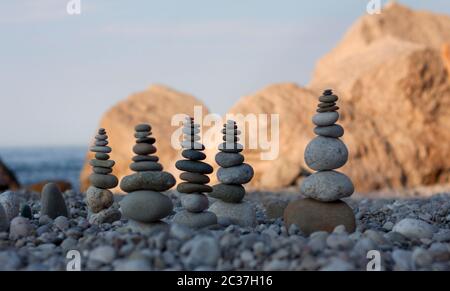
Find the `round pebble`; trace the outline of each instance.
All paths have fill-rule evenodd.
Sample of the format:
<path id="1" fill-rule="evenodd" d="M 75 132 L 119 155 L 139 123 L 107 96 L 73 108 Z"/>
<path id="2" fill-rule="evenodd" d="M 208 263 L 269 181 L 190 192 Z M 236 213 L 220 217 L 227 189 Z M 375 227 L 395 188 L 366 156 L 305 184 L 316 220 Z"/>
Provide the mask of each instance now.
<path id="1" fill-rule="evenodd" d="M 229 168 L 219 168 L 218 172 L 217 173 L 217 177 L 220 182 L 227 184 L 245 184 L 249 182 L 250 182 L 253 177 L 254 173 L 253 168 L 249 165 L 244 163 L 238 166 L 233 167 Z"/>
<path id="2" fill-rule="evenodd" d="M 215 159 L 216 163 L 220 166 L 224 168 L 227 168 L 236 166 L 241 165 L 244 161 L 244 157 L 242 154 L 236 153 L 230 153 L 220 152 L 216 154 Z"/>
<path id="3" fill-rule="evenodd" d="M 327 137 L 338 138 L 344 135 L 344 131 L 343 127 L 337 124 L 334 124 L 334 125 L 322 127 L 316 127 L 314 128 L 314 132 L 316 135 L 323 136 Z"/>
<path id="4" fill-rule="evenodd" d="M 156 153 L 157 150 L 156 147 L 151 144 L 141 143 L 137 143 L 139 144 L 135 144 L 133 148 L 133 152 L 138 155 L 147 155 Z"/>
<path id="5" fill-rule="evenodd" d="M 307 146 L 304 153 L 305 159 L 306 164 L 312 169 L 319 171 L 324 170 L 331 170 L 339 168 L 343 166 L 347 162 L 348 158 L 348 152 L 347 148 L 344 143 L 340 140 L 335 138 L 330 138 L 326 137 L 318 136 L 311 141 Z"/>
<path id="6" fill-rule="evenodd" d="M 317 200 L 325 202 L 335 201 L 352 195 L 354 191 L 354 186 L 350 179 L 345 175 L 341 173 L 334 171 L 320 171 L 313 174 L 304 179 L 300 189 L 301 193 L 307 197 Z"/>
<path id="7" fill-rule="evenodd" d="M 108 189 L 115 188 L 118 184 L 118 178 L 113 175 L 103 175 L 94 173 L 89 176 L 89 180 L 92 185 L 99 188 L 104 189 Z"/>
<path id="8" fill-rule="evenodd" d="M 314 115 L 312 120 L 315 125 L 318 126 L 330 126 L 334 124 L 338 121 L 339 117 L 339 113 L 334 111 L 335 112 L 328 112 L 318 113 Z"/>
<path id="9" fill-rule="evenodd" d="M 187 211 L 196 213 L 201 212 L 207 209 L 209 205 L 209 203 L 208 199 L 205 195 L 201 194 L 186 194 L 181 197 L 181 203 L 182 205 Z"/>

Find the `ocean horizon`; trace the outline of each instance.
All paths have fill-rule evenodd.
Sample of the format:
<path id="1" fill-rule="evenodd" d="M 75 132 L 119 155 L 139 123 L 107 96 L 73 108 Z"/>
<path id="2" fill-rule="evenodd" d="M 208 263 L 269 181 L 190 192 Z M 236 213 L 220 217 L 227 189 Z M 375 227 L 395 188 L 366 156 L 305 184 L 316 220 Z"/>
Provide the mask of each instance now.
<path id="1" fill-rule="evenodd" d="M 22 146 L 16 147 L 10 146 L 0 147 L 0 158 L 7 167 L 14 172 L 21 185 L 28 185 L 48 180 L 63 180 L 71 183 L 75 190 L 79 190 L 79 176 L 84 163 L 88 147 L 86 146 Z"/>

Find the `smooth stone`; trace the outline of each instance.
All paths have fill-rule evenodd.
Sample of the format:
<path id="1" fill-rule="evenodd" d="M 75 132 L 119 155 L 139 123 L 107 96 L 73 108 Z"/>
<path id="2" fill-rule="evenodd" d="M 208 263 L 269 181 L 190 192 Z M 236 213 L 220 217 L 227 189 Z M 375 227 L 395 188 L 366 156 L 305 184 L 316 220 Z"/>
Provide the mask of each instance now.
<path id="1" fill-rule="evenodd" d="M 198 128 L 187 127 L 183 127 L 182 130 L 183 133 L 189 135 L 193 134 L 197 134 L 200 133 L 200 129 Z"/>
<path id="2" fill-rule="evenodd" d="M 89 254 L 89 260 L 95 261 L 104 264 L 109 264 L 113 262 L 116 257 L 116 251 L 113 247 L 106 245 L 101 245 L 103 246 L 99 246 L 92 250 Z"/>
<path id="3" fill-rule="evenodd" d="M 333 106 L 329 107 L 319 108 L 315 111 L 319 113 L 329 112 L 333 112 L 339 110 L 339 107 L 337 106 Z"/>
<path id="4" fill-rule="evenodd" d="M 97 167 L 93 167 L 93 172 L 97 174 L 104 175 L 106 175 L 112 173 L 112 168 L 107 168 Z"/>
<path id="5" fill-rule="evenodd" d="M 132 159 L 133 162 L 141 162 L 146 161 L 157 162 L 159 161 L 159 157 L 155 156 L 139 155 L 135 156 Z"/>
<path id="6" fill-rule="evenodd" d="M 49 183 L 44 186 L 41 195 L 41 216 L 46 215 L 51 218 L 54 219 L 59 216 L 64 216 L 68 217 L 68 212 L 66 204 L 63 196 L 57 185 L 53 183 Z"/>
<path id="7" fill-rule="evenodd" d="M 200 141 L 201 137 L 200 139 L 200 136 L 196 135 L 184 135 L 184 140 L 188 141 L 192 141 L 190 142 L 195 141 L 193 142 L 197 141 Z"/>
<path id="8" fill-rule="evenodd" d="M 0 206 L 0 232 L 6 232 L 8 230 L 9 226 L 9 220 L 5 210 L 4 209 L 4 208 L 1 203 Z"/>
<path id="9" fill-rule="evenodd" d="M 95 136 L 95 139 L 98 140 L 107 140 L 108 138 L 109 137 L 105 134 L 99 134 Z"/>
<path id="10" fill-rule="evenodd" d="M 338 138 L 344 135 L 344 131 L 343 127 L 337 124 L 334 124 L 334 125 L 322 127 L 316 127 L 314 128 L 314 132 L 316 135 L 323 136 L 327 137 Z"/>
<path id="11" fill-rule="evenodd" d="M 184 244 L 182 248 L 188 252 L 184 258 L 183 256 L 183 261 L 187 268 L 193 270 L 200 271 L 205 269 L 208 270 L 215 269 L 220 259 L 221 255 L 221 250 L 218 238 L 207 235 L 201 235 L 196 236 Z"/>
<path id="12" fill-rule="evenodd" d="M 134 134 L 135 138 L 139 139 L 144 138 L 145 138 L 149 137 L 151 134 L 150 132 L 137 132 Z"/>
<path id="13" fill-rule="evenodd" d="M 141 143 L 137 143 L 133 148 L 133 152 L 138 155 L 147 155 L 156 153 L 157 150 L 156 147 L 151 144 Z"/>
<path id="14" fill-rule="evenodd" d="M 206 154 L 202 152 L 196 150 L 192 150 L 188 149 L 190 150 L 183 150 L 182 152 L 182 156 L 187 159 L 194 160 L 198 161 L 206 159 Z"/>
<path id="15" fill-rule="evenodd" d="M 227 143 L 235 143 L 239 141 L 240 139 L 240 138 L 234 135 L 224 135 L 221 139 Z"/>
<path id="16" fill-rule="evenodd" d="M 94 213 L 89 216 L 89 223 L 91 224 L 100 225 L 106 223 L 112 224 L 113 222 L 121 220 L 122 214 L 117 208 L 111 207 L 110 208 L 104 209 L 97 213 Z"/>
<path id="17" fill-rule="evenodd" d="M 330 126 L 334 124 L 339 118 L 339 113 L 337 112 L 324 112 L 322 113 L 318 113 L 314 115 L 312 119 L 313 123 L 317 126 Z"/>
<path id="18" fill-rule="evenodd" d="M 30 220 L 33 219 L 33 215 L 31 207 L 27 204 L 24 204 L 21 208 L 20 212 L 20 216 L 30 219 Z"/>
<path id="19" fill-rule="evenodd" d="M 170 231 L 170 225 L 162 221 L 148 222 L 141 222 L 133 220 L 130 219 L 126 227 L 128 229 L 135 233 L 138 233 L 143 234 L 147 236 L 151 236 L 156 235 L 162 232 L 167 233 Z"/>
<path id="20" fill-rule="evenodd" d="M 434 233 L 434 229 L 431 225 L 424 221 L 410 218 L 405 218 L 394 225 L 392 232 L 397 232 L 410 239 L 418 239 L 416 240 L 425 239 L 431 239 Z"/>
<path id="21" fill-rule="evenodd" d="M 162 171 L 163 169 L 162 165 L 156 162 L 146 161 L 140 161 L 142 162 L 137 162 L 133 163 L 130 165 L 130 169 L 137 172 L 150 171 Z"/>
<path id="22" fill-rule="evenodd" d="M 224 168 L 227 168 L 236 166 L 241 165 L 244 161 L 244 157 L 242 154 L 236 153 L 230 153 L 220 152 L 216 154 L 215 159 L 216 163 L 220 166 Z"/>
<path id="23" fill-rule="evenodd" d="M 304 156 L 306 164 L 312 169 L 319 171 L 324 170 L 331 170 L 339 168 L 343 166 L 347 162 L 348 158 L 348 152 L 347 148 L 343 142 L 340 139 L 318 136 L 307 145 L 305 151 Z"/>
<path id="24" fill-rule="evenodd" d="M 319 103 L 318 107 L 321 108 L 331 107 L 336 105 L 336 103 L 334 102 L 321 102 L 323 103 Z"/>
<path id="25" fill-rule="evenodd" d="M 234 143 L 225 143 L 227 142 L 220 144 L 218 148 L 221 152 L 230 153 L 239 153 L 243 151 L 243 146 L 242 144 Z"/>
<path id="26" fill-rule="evenodd" d="M 102 153 L 96 153 L 95 156 L 96 159 L 101 160 L 109 160 L 110 156 L 108 154 Z"/>
<path id="27" fill-rule="evenodd" d="M 70 223 L 67 217 L 62 216 L 58 216 L 60 217 L 55 218 L 54 222 L 54 226 L 58 229 L 62 231 L 68 230 Z"/>
<path id="28" fill-rule="evenodd" d="M 104 189 L 108 189 L 115 188 L 118 184 L 118 180 L 116 176 L 108 174 L 109 175 L 105 175 L 93 173 L 89 176 L 89 180 L 92 185 L 96 187 Z"/>
<path id="29" fill-rule="evenodd" d="M 109 147 L 107 146 L 92 146 L 90 149 L 91 152 L 102 153 L 109 153 L 113 150 Z"/>
<path id="30" fill-rule="evenodd" d="M 215 213 L 219 220 L 226 219 L 230 220 L 233 224 L 238 225 L 242 227 L 255 227 L 257 223 L 256 218 L 256 210 L 254 206 L 247 201 L 243 201 L 239 203 L 230 203 L 218 200 L 210 206 L 209 211 Z"/>
<path id="31" fill-rule="evenodd" d="M 221 134 L 234 135 L 239 135 L 241 134 L 241 130 L 235 129 L 231 129 L 223 128 L 221 132 L 223 133 Z"/>
<path id="32" fill-rule="evenodd" d="M 181 199 L 181 204 L 187 211 L 195 213 L 201 212 L 207 209 L 209 205 L 209 201 L 206 195 L 197 193 L 193 194 L 187 194 L 182 196 Z"/>
<path id="33" fill-rule="evenodd" d="M 10 221 L 15 217 L 19 215 L 20 211 L 20 201 L 17 195 L 19 195 L 16 193 L 11 191 L 7 191 L 1 194 L 0 195 L 0 204 L 2 205 L 8 219 L 8 221 Z"/>
<path id="34" fill-rule="evenodd" d="M 198 142 L 184 141 L 182 141 L 181 144 L 182 148 L 185 149 L 190 149 L 202 151 L 205 150 L 205 146 L 202 144 Z"/>
<path id="35" fill-rule="evenodd" d="M 244 197 L 246 192 L 244 187 L 240 185 L 239 185 L 218 184 L 213 186 L 213 191 L 208 195 L 211 197 L 222 200 L 222 201 L 232 203 L 237 203 L 241 202 Z"/>
<path id="36" fill-rule="evenodd" d="M 288 204 L 288 202 L 283 200 L 277 199 L 272 199 L 268 201 L 264 203 L 264 204 L 266 215 L 269 219 L 273 219 L 282 218 L 285 210 Z"/>
<path id="37" fill-rule="evenodd" d="M 123 214 L 126 218 L 135 220 L 141 222 L 155 222 L 167 216 L 171 213 L 173 209 L 173 205 L 171 199 L 165 195 L 161 193 L 152 191 L 147 191 L 138 191 L 132 192 L 125 196 L 119 203 Z"/>
<path id="38" fill-rule="evenodd" d="M 86 201 L 87 205 L 89 208 L 93 213 L 97 213 L 104 209 L 108 208 L 112 205 L 114 201 L 114 197 L 112 192 L 106 189 L 102 189 L 94 187 L 95 186 L 91 186 L 87 189 L 86 194 Z"/>
<path id="39" fill-rule="evenodd" d="M 16 240 L 22 238 L 24 238 L 30 236 L 34 233 L 35 229 L 33 225 L 31 224 L 30 220 L 24 217 L 18 216 L 13 219 L 10 224 L 10 229 L 9 238 L 12 240 Z"/>
<path id="40" fill-rule="evenodd" d="M 108 141 L 104 140 L 106 141 L 97 141 L 95 142 L 95 146 L 107 146 L 108 145 Z"/>
<path id="41" fill-rule="evenodd" d="M 321 171 L 312 174 L 304 179 L 300 189 L 300 192 L 307 197 L 317 200 L 325 202 L 335 201 L 352 195 L 354 191 L 354 187 L 352 181 L 345 175 L 341 173 L 334 171 Z"/>
<path id="42" fill-rule="evenodd" d="M 319 97 L 319 101 L 322 102 L 336 102 L 338 100 L 338 96 L 330 94 L 331 95 L 324 95 Z"/>
<path id="43" fill-rule="evenodd" d="M 245 163 L 241 164 L 241 165 L 229 168 L 219 168 L 218 172 L 217 173 L 217 177 L 220 182 L 227 184 L 245 184 L 249 182 L 250 182 L 254 175 L 254 171 L 252 167 L 249 165 Z"/>
<path id="44" fill-rule="evenodd" d="M 135 131 L 138 132 L 150 132 L 152 128 L 149 124 L 140 124 L 135 126 Z"/>
<path id="45" fill-rule="evenodd" d="M 94 167 L 111 168 L 115 165 L 115 161 L 111 160 L 100 160 L 92 159 L 94 160 L 90 160 L 90 165 Z"/>
<path id="46" fill-rule="evenodd" d="M 188 193 L 186 194 L 195 193 L 212 192 L 212 187 L 208 186 L 209 185 L 198 184 L 186 182 L 182 182 L 177 185 L 177 191 L 181 193 Z"/>
<path id="47" fill-rule="evenodd" d="M 210 182 L 210 178 L 207 176 L 202 174 L 196 173 L 184 172 L 180 174 L 180 179 L 191 183 L 200 184 L 206 184 Z"/>
<path id="48" fill-rule="evenodd" d="M 176 182 L 172 174 L 165 172 L 159 172 L 155 171 L 153 172 L 139 172 L 125 177 L 121 180 L 120 187 L 124 192 L 132 192 L 142 190 L 164 191 L 168 190 L 174 186 Z"/>
<path id="49" fill-rule="evenodd" d="M 183 225 L 193 229 L 199 229 L 218 224 L 217 223 L 217 218 L 215 214 L 211 212 L 207 211 L 196 213 L 191 212 L 184 210 L 179 212 L 175 215 L 173 219 L 173 223 Z"/>
<path id="50" fill-rule="evenodd" d="M 353 233 L 356 228 L 356 223 L 353 211 L 344 201 L 337 201 L 325 203 L 308 198 L 290 202 L 286 208 L 284 214 L 284 220 L 287 230 L 293 224 L 297 225 L 304 234 L 309 235 L 312 233 L 319 231 L 325 231 L 331 233 L 338 225 L 343 225 L 348 233 Z"/>
<path id="51" fill-rule="evenodd" d="M 198 161 L 184 160 L 178 160 L 175 165 L 178 170 L 196 173 L 205 174 L 210 174 L 213 172 L 213 168 L 209 164 L 202 162 Z"/>
<path id="52" fill-rule="evenodd" d="M 156 139 L 152 137 L 144 137 L 142 138 L 138 138 L 136 139 L 136 143 L 141 143 L 154 144 L 156 141 Z"/>

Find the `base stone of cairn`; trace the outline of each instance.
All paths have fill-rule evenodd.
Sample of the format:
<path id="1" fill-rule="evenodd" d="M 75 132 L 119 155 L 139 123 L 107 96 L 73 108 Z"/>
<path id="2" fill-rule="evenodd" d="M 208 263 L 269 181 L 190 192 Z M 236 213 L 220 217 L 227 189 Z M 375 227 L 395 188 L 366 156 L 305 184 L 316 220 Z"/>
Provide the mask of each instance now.
<path id="1" fill-rule="evenodd" d="M 90 164 L 93 168 L 93 173 L 90 177 L 91 186 L 88 189 L 86 193 L 86 201 L 89 211 L 89 222 L 92 224 L 113 223 L 113 222 L 121 219 L 121 214 L 117 205 L 113 205 L 114 201 L 114 195 L 109 189 L 116 187 L 118 184 L 118 180 L 112 173 L 115 162 L 111 160 L 109 155 L 111 149 L 108 145 L 108 137 L 105 129 L 100 128 L 97 135 L 95 137 L 95 143 L 93 147 L 91 147 L 91 151 L 95 153 L 95 159 L 91 160 Z"/>
<path id="2" fill-rule="evenodd" d="M 254 227 L 256 224 L 256 210 L 254 206 L 248 202 L 243 200 L 246 192 L 242 185 L 250 182 L 254 175 L 253 168 L 244 162 L 244 157 L 241 153 L 243 146 L 238 143 L 240 133 L 235 122 L 230 120 L 225 124 L 222 130 L 223 136 L 223 143 L 219 145 L 219 152 L 215 158 L 216 162 L 220 167 L 217 173 L 217 178 L 221 183 L 214 186 L 213 191 L 209 196 L 220 200 L 215 202 L 210 206 L 209 210 L 217 215 L 220 224 L 229 223 L 239 225 L 243 227 Z"/>
<path id="3" fill-rule="evenodd" d="M 161 229 L 168 229 L 168 224 L 160 220 L 171 214 L 173 210 L 173 204 L 170 198 L 161 192 L 167 191 L 174 186 L 176 182 L 174 177 L 169 173 L 163 171 L 162 165 L 158 163 L 159 159 L 155 154 L 157 150 L 154 144 L 156 142 L 155 138 L 151 137 L 151 126 L 147 124 L 140 124 L 135 127 L 136 144 L 133 148 L 134 153 L 133 162 L 129 168 L 137 173 L 124 177 L 120 183 L 120 187 L 123 191 L 129 193 L 120 202 L 121 211 L 124 217 L 129 219 L 128 228 L 135 232 L 148 233 Z"/>
<path id="4" fill-rule="evenodd" d="M 332 232 L 336 226 L 343 225 L 349 233 L 355 231 L 356 225 L 354 214 L 351 208 L 341 199 L 352 196 L 354 189 L 353 183 L 347 176 L 334 170 L 343 166 L 348 161 L 348 150 L 344 143 L 338 138 L 344 135 L 344 129 L 339 125 L 335 124 L 339 118 L 337 103 L 338 97 L 330 90 L 326 90 L 319 100 L 318 109 L 312 120 L 316 127 L 314 131 L 317 136 L 307 146 L 305 150 L 305 162 L 312 169 L 318 171 L 304 179 L 300 189 L 301 193 L 308 198 L 290 202 L 284 213 L 284 218 L 287 229 L 292 224 L 296 224 L 304 233 L 308 235 L 316 231 L 323 231 Z"/>
<path id="5" fill-rule="evenodd" d="M 175 215 L 173 222 L 179 224 L 195 229 L 200 229 L 217 224 L 217 218 L 214 213 L 207 211 L 209 204 L 208 197 L 204 194 L 212 191 L 211 187 L 206 184 L 211 180 L 207 175 L 213 173 L 213 168 L 208 164 L 202 161 L 206 159 L 206 155 L 203 152 L 205 148 L 199 141 L 200 125 L 194 123 L 193 118 L 186 118 L 183 129 L 184 139 L 181 145 L 183 149 L 182 155 L 185 159 L 176 162 L 176 168 L 184 172 L 180 175 L 180 179 L 184 181 L 177 186 L 177 190 L 181 195 L 181 203 L 184 209 Z"/>

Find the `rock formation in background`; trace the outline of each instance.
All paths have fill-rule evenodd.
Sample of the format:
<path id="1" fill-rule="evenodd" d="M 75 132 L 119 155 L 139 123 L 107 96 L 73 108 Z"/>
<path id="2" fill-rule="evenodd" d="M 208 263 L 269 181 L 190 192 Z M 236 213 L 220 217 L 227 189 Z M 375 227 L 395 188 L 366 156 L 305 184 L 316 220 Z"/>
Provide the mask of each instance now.
<path id="1" fill-rule="evenodd" d="M 442 57 L 447 70 L 447 74 L 450 81 L 450 44 L 444 44 L 442 48 Z"/>
<path id="2" fill-rule="evenodd" d="M 249 97 L 244 97 L 231 109 L 229 113 L 280 113 L 280 157 L 273 161 L 261 161 L 259 156 L 260 150 L 247 152 L 247 160 L 255 167 L 255 177 L 250 185 L 260 189 L 285 187 L 294 183 L 297 177 L 308 173 L 302 154 L 308 141 L 312 136 L 311 116 L 314 104 L 310 101 L 325 87 L 332 87 L 346 104 L 341 113 L 341 124 L 348 130 L 343 139 L 351 154 L 349 162 L 342 170 L 350 176 L 357 191 L 364 192 L 387 187 L 395 188 L 427 185 L 450 181 L 450 87 L 449 75 L 442 52 L 442 45 L 450 43 L 450 16 L 414 11 L 398 4 L 390 4 L 378 15 L 365 15 L 353 25 L 338 46 L 318 62 L 313 78 L 307 89 L 300 88 L 292 84 L 284 84 L 271 86 Z"/>
<path id="3" fill-rule="evenodd" d="M 155 85 L 145 91 L 138 93 L 132 95 L 125 100 L 120 102 L 109 110 L 102 118 L 100 122 L 100 127 L 109 128 L 109 144 L 114 150 L 110 157 L 116 162 L 113 172 L 120 180 L 131 172 L 128 166 L 133 154 L 130 150 L 134 144 L 133 135 L 129 135 L 133 130 L 135 125 L 141 123 L 150 123 L 153 127 L 153 133 L 159 137 L 158 148 L 158 152 L 164 167 L 171 171 L 174 169 L 173 164 L 179 155 L 178 150 L 171 146 L 171 136 L 176 128 L 171 125 L 172 117 L 176 114 L 182 114 L 193 115 L 194 106 L 198 105 L 203 107 L 203 115 L 208 112 L 206 106 L 194 97 L 171 89 L 160 85 Z M 85 165 L 80 176 L 82 191 L 86 190 L 89 185 L 88 177 L 91 172 L 89 162 L 93 157 L 93 153 L 88 153 Z"/>
<path id="4" fill-rule="evenodd" d="M 0 160 L 0 192 L 2 192 L 9 189 L 14 190 L 16 190 L 21 187 L 17 179 L 12 171 Z"/>

